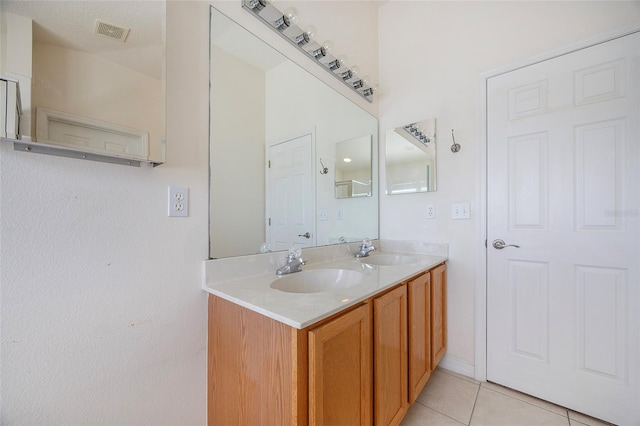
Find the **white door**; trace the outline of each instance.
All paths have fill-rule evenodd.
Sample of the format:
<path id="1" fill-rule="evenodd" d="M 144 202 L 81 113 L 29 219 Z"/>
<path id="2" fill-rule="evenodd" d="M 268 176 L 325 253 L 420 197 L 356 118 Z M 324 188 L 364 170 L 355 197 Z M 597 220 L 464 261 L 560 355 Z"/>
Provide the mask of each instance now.
<path id="1" fill-rule="evenodd" d="M 268 242 L 272 250 L 285 250 L 295 244 L 302 248 L 315 245 L 315 186 L 313 168 L 313 141 L 311 133 L 269 147 L 268 151 L 269 166 L 267 170 L 268 176 L 267 216 Z"/>
<path id="2" fill-rule="evenodd" d="M 487 379 L 578 411 L 621 425 L 640 425 L 640 314 L 640 202 L 640 37 L 638 33 L 488 79 L 488 181 L 487 345 Z M 494 248 L 494 240 L 503 240 L 508 247 Z"/>

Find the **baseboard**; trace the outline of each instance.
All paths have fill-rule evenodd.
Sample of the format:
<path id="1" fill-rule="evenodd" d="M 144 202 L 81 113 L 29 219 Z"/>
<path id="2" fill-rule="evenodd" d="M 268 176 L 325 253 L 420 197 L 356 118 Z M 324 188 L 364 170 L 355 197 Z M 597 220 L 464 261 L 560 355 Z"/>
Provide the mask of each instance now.
<path id="1" fill-rule="evenodd" d="M 439 367 L 446 369 L 451 371 L 471 378 L 475 378 L 475 367 L 450 356 L 446 355 L 440 360 Z"/>

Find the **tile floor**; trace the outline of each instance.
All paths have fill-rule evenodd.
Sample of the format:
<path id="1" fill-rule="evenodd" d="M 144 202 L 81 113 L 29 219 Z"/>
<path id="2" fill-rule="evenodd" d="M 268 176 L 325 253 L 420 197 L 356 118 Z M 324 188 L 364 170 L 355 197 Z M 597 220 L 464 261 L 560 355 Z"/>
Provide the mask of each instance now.
<path id="1" fill-rule="evenodd" d="M 609 424 L 539 399 L 490 383 L 482 383 L 446 370 L 438 368 L 432 375 L 429 381 L 415 403 L 409 410 L 401 425 L 406 426 L 457 426 L 464 425 L 479 426 L 483 425 L 490 426 L 560 425 L 567 426 L 601 426 Z"/>

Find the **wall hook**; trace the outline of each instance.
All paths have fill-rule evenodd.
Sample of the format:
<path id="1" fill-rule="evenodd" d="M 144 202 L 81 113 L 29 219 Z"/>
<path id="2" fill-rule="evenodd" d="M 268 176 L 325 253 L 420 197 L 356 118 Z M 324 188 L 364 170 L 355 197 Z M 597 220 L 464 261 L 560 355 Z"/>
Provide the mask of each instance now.
<path id="1" fill-rule="evenodd" d="M 461 145 L 455 142 L 454 129 L 451 130 L 451 131 L 453 143 L 451 147 L 451 151 L 454 153 L 456 153 L 460 151 L 461 147 Z"/>
<path id="2" fill-rule="evenodd" d="M 324 165 L 321 158 L 320 159 L 320 163 L 322 167 L 319 173 L 323 175 L 328 173 L 328 168 L 324 166 Z"/>

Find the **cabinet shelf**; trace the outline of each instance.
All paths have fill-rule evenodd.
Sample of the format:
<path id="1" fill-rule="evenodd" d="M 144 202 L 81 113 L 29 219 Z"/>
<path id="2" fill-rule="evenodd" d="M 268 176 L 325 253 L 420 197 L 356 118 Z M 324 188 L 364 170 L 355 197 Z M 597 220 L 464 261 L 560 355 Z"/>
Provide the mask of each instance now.
<path id="1" fill-rule="evenodd" d="M 139 167 L 142 164 L 148 164 L 155 167 L 164 163 L 162 162 L 137 158 L 133 158 L 112 154 L 99 153 L 94 151 L 76 148 L 72 148 L 50 144 L 30 141 L 30 139 L 14 139 L 1 137 L 2 142 L 13 143 L 14 150 L 24 152 L 50 155 L 95 161 Z"/>

